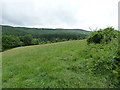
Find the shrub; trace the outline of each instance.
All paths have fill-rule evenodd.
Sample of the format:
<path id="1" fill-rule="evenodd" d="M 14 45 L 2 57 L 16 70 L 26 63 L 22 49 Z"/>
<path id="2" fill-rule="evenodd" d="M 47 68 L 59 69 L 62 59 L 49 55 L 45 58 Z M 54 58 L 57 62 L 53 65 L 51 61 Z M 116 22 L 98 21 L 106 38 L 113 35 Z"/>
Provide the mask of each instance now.
<path id="1" fill-rule="evenodd" d="M 118 32 L 119 31 L 117 31 L 113 28 L 111 27 L 109 27 L 105 29 L 100 29 L 99 31 L 95 31 L 91 33 L 91 35 L 87 38 L 87 42 L 88 44 L 92 43 L 96 43 L 94 44 L 99 43 L 109 43 L 112 39 L 117 38 L 118 38 L 118 34 L 117 36 Z"/>
<path id="2" fill-rule="evenodd" d="M 32 39 L 32 40 L 31 44 L 34 45 L 38 45 L 39 44 L 39 40 L 37 39 Z"/>
<path id="3" fill-rule="evenodd" d="M 4 35 L 2 38 L 2 50 L 8 49 L 16 47 L 23 45 L 24 44 L 20 41 L 19 37 L 12 35 Z"/>
<path id="4" fill-rule="evenodd" d="M 20 37 L 20 39 L 24 44 L 25 46 L 32 45 L 33 36 L 31 34 L 27 34 L 25 35 Z"/>
<path id="5" fill-rule="evenodd" d="M 101 33 L 97 32 L 94 32 L 88 37 L 87 42 L 90 43 L 101 43 L 102 38 L 103 40 L 103 35 Z"/>
<path id="6" fill-rule="evenodd" d="M 88 37 L 87 41 L 88 45 L 87 50 L 89 50 L 89 56 L 86 55 L 87 58 L 86 62 L 87 70 L 95 74 L 102 75 L 106 75 L 106 77 L 109 77 L 109 81 L 111 82 L 108 82 L 116 87 L 119 87 L 120 83 L 120 51 L 118 39 L 119 35 L 117 34 L 120 33 L 120 31 L 117 31 L 112 28 L 105 28 L 107 29 L 103 29 L 99 31 L 92 32 L 92 34 Z"/>

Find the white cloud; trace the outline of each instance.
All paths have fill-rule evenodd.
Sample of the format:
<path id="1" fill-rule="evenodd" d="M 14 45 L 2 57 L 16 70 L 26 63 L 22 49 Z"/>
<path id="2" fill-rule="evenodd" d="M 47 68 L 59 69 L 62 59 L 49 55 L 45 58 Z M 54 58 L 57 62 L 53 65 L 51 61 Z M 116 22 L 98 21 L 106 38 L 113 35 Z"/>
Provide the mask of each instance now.
<path id="1" fill-rule="evenodd" d="M 3 20 L 2 24 L 6 24 L 18 26 L 25 26 L 38 27 L 42 27 L 61 28 L 80 28 L 88 30 L 90 26 L 92 29 L 99 28 L 104 28 L 108 26 L 112 26 L 116 28 L 117 30 L 118 26 L 118 11 L 118 1 L 120 0 L 2 0 L 1 3 L 2 1 L 3 11 Z"/>

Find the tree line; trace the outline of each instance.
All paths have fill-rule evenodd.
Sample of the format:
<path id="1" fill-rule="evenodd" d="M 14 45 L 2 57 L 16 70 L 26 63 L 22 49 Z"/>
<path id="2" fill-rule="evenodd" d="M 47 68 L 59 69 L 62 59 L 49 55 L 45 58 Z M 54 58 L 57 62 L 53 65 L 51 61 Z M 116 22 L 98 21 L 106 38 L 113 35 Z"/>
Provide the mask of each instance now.
<path id="1" fill-rule="evenodd" d="M 34 38 L 33 37 L 31 34 L 27 34 L 23 36 L 7 35 L 3 35 L 2 38 L 2 48 L 3 52 L 4 50 L 16 47 L 22 46 L 35 45 L 39 44 L 38 39 Z"/>
<path id="2" fill-rule="evenodd" d="M 26 34 L 21 36 L 11 35 L 2 35 L 2 51 L 13 48 L 18 47 L 24 46 L 35 45 L 43 44 L 50 43 L 59 42 L 71 40 L 78 40 L 83 39 L 86 37 L 84 35 L 80 34 L 79 36 L 75 36 L 71 34 L 72 35 L 67 35 L 65 34 L 61 35 L 57 34 L 53 35 L 55 34 L 50 34 L 44 35 L 37 37 L 35 37 L 31 34 Z"/>

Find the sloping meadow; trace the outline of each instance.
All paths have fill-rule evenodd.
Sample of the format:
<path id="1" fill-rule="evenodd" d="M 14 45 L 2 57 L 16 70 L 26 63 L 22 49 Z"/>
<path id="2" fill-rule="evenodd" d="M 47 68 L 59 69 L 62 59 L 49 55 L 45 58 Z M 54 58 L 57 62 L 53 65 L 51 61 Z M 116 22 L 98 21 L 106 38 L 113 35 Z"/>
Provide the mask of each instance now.
<path id="1" fill-rule="evenodd" d="M 119 44 L 118 39 L 118 35 L 119 31 L 117 31 L 112 28 L 107 28 L 99 31 L 96 31 L 92 33 L 91 34 L 87 39 L 88 40 L 78 40 L 62 42 L 56 43 L 39 45 L 33 46 L 29 46 L 16 48 L 3 52 L 3 87 L 6 88 L 11 88 L 9 87 L 16 88 L 118 88 L 120 84 L 120 48 L 118 48 Z"/>

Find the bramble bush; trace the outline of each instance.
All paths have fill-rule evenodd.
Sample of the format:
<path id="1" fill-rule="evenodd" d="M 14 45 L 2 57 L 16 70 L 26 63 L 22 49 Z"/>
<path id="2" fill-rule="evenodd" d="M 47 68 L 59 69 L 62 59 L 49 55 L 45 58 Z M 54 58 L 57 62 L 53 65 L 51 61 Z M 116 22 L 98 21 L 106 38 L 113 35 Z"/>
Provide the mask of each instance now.
<path id="1" fill-rule="evenodd" d="M 84 66 L 88 68 L 86 69 L 92 73 L 100 75 L 106 75 L 106 77 L 109 77 L 110 85 L 114 85 L 115 87 L 119 87 L 120 83 L 120 51 L 118 39 L 119 35 L 117 34 L 120 33 L 120 31 L 115 30 L 114 28 L 108 27 L 109 28 L 99 30 L 99 31 L 92 32 L 90 36 L 87 39 L 87 41 L 88 45 L 86 50 L 90 50 L 86 52 L 90 53 L 88 54 L 90 55 L 86 55 L 86 62 L 85 60 L 86 64 L 86 65 Z"/>
<path id="2" fill-rule="evenodd" d="M 107 44 L 108 43 L 115 38 L 119 39 L 118 38 L 118 31 L 117 31 L 113 28 L 111 27 L 109 27 L 105 29 L 100 29 L 99 31 L 95 31 L 90 34 L 92 35 L 89 35 L 88 39 L 87 37 L 87 42 L 88 44 L 93 43 L 106 43 Z"/>

